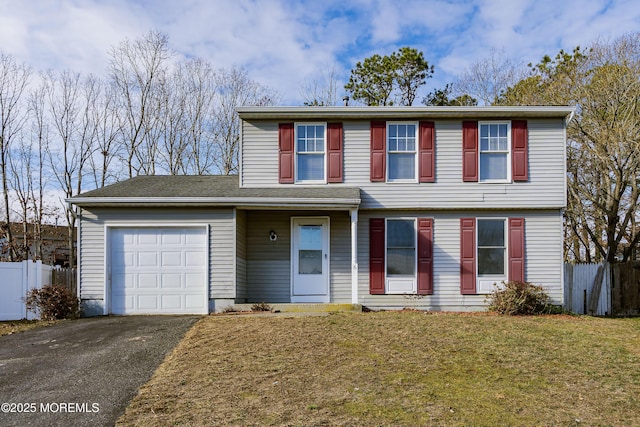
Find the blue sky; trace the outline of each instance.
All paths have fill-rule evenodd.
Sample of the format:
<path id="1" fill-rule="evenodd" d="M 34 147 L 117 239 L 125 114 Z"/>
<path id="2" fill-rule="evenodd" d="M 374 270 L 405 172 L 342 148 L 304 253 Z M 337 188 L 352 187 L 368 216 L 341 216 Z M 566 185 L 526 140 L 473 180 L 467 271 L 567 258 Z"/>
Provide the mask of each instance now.
<path id="1" fill-rule="evenodd" d="M 157 0 L 0 0 L 0 51 L 32 65 L 35 70 L 62 69 L 105 75 L 109 49 L 125 38 L 134 39 L 153 29 L 166 33 L 179 56 L 204 58 L 217 67 L 240 66 L 245 68 L 253 79 L 278 91 L 284 104 L 301 105 L 300 87 L 304 81 L 318 78 L 320 72 L 335 66 L 344 84 L 356 62 L 375 53 L 388 54 L 403 46 L 410 46 L 422 51 L 429 63 L 435 66 L 435 74 L 421 95 L 452 81 L 473 62 L 486 57 L 490 49 L 504 50 L 506 56 L 526 63 L 537 62 L 544 54 L 555 55 L 560 49 L 571 50 L 577 45 L 584 46 L 598 38 L 608 39 L 640 29 L 640 5 L 634 0 L 426 0 L 422 1 L 382 0 Z"/>

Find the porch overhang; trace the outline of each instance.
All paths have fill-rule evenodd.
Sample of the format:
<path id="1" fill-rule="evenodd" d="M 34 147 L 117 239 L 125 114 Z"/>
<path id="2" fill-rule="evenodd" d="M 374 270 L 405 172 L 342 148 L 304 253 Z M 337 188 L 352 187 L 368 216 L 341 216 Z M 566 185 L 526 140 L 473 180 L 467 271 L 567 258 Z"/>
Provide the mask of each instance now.
<path id="1" fill-rule="evenodd" d="M 360 198 L 288 198 L 284 197 L 276 198 L 244 198 L 240 197 L 236 198 L 205 198 L 197 197 L 193 198 L 177 197 L 168 198 L 164 197 L 73 197 L 65 201 L 79 207 L 190 207 L 235 207 L 241 209 L 284 209 L 307 210 L 346 210 L 357 209 L 361 202 Z"/>
<path id="2" fill-rule="evenodd" d="M 83 208 L 100 207 L 231 207 L 242 209 L 337 210 L 350 210 L 359 208 L 361 200 L 359 187 L 333 186 L 334 185 L 304 187 L 300 186 L 286 186 L 251 188 L 238 188 L 238 176 L 139 176 L 67 199 L 67 203 Z"/>

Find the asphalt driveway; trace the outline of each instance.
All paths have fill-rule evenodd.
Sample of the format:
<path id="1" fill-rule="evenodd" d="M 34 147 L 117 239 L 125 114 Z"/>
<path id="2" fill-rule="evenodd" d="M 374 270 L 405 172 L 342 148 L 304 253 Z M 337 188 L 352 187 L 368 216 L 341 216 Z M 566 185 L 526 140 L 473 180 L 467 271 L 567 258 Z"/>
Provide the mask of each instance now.
<path id="1" fill-rule="evenodd" d="M 128 317 L 102 317 L 69 321 L 0 338 L 0 426 L 112 426 L 142 385 L 148 381 L 167 353 L 172 350 L 188 330 L 200 317 L 196 316 L 132 316 Z"/>

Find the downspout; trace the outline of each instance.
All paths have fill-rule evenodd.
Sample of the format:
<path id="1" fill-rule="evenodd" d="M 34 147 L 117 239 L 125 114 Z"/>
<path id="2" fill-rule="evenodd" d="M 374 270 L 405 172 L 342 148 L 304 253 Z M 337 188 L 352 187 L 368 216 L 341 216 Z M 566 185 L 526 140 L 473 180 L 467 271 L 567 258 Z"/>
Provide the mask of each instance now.
<path id="1" fill-rule="evenodd" d="M 354 209 L 350 209 L 351 231 L 351 260 L 352 274 L 351 278 L 352 290 L 352 296 L 351 300 L 352 304 L 358 304 L 358 267 L 357 238 L 358 208 Z"/>
<path id="2" fill-rule="evenodd" d="M 76 242 L 76 246 L 75 255 L 77 259 L 75 264 L 76 270 L 76 296 L 82 306 L 81 293 L 80 279 L 81 251 L 81 231 L 82 209 L 76 206 L 76 212 L 75 212 L 77 223 Z M 66 201 L 70 211 L 73 207 L 73 202 L 68 199 Z"/>

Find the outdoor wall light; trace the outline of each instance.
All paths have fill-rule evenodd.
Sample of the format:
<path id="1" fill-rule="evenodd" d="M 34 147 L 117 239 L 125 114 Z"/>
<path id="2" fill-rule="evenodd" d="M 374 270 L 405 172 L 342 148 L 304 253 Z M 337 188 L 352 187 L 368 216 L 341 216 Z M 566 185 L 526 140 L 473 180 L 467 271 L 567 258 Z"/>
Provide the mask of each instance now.
<path id="1" fill-rule="evenodd" d="M 275 231 L 271 230 L 269 233 L 269 237 L 270 241 L 274 242 L 277 241 L 277 235 Z"/>

